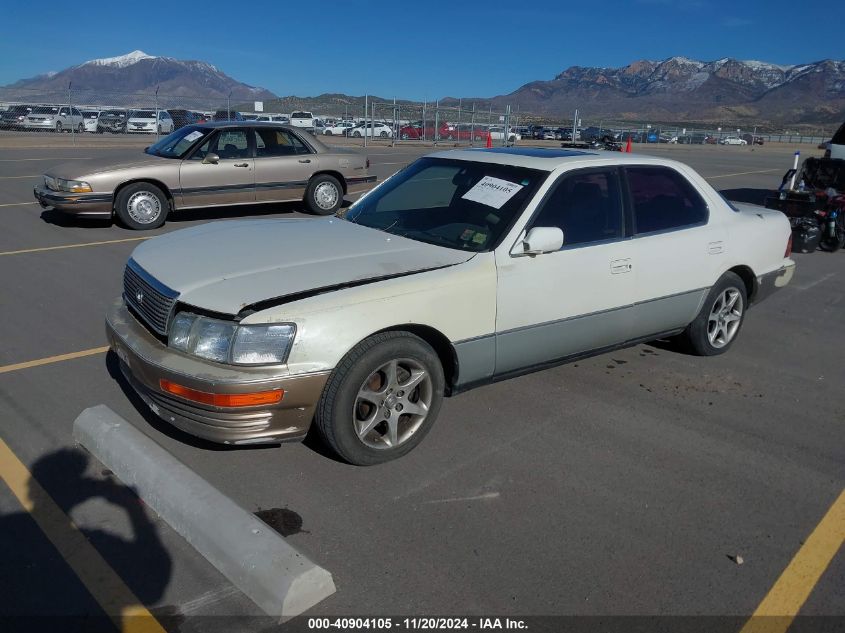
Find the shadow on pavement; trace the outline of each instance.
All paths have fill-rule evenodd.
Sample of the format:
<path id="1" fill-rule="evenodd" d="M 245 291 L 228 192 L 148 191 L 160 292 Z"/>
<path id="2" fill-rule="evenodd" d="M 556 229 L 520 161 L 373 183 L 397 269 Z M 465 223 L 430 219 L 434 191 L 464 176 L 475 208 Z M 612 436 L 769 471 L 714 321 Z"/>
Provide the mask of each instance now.
<path id="1" fill-rule="evenodd" d="M 127 629 L 127 612 L 140 605 L 149 605 L 161 600 L 171 576 L 171 559 L 145 509 L 132 488 L 122 485 L 107 470 L 97 475 L 89 473 L 89 456 L 78 449 L 62 449 L 39 458 L 33 465 L 28 483 L 29 510 L 0 515 L 0 631 L 113 631 L 118 623 Z M 109 604 L 107 614 L 97 600 L 104 601 L 103 595 L 93 597 L 67 561 L 90 571 L 98 568 L 89 564 L 94 558 L 78 537 L 79 531 L 131 590 L 138 602 L 107 584 L 103 591 Z M 73 509 L 96 498 L 125 513 L 132 536 L 128 539 L 103 527 L 74 526 L 69 517 Z M 58 513 L 53 502 L 63 511 Z"/>

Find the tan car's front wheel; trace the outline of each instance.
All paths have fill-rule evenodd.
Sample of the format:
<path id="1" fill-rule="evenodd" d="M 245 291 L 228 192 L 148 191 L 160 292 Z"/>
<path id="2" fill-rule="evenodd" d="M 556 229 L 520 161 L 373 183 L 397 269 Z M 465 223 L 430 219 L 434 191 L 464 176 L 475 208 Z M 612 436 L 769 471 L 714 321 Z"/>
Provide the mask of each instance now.
<path id="1" fill-rule="evenodd" d="M 343 189 L 339 181 L 335 178 L 327 174 L 319 174 L 311 179 L 306 190 L 304 202 L 309 212 L 318 215 L 333 215 L 341 206 L 343 199 Z"/>
<path id="2" fill-rule="evenodd" d="M 115 210 L 116 214 L 123 224 L 132 230 L 148 230 L 160 227 L 164 223 L 170 208 L 169 201 L 161 189 L 150 183 L 141 182 L 128 185 L 119 191 L 115 201 Z"/>

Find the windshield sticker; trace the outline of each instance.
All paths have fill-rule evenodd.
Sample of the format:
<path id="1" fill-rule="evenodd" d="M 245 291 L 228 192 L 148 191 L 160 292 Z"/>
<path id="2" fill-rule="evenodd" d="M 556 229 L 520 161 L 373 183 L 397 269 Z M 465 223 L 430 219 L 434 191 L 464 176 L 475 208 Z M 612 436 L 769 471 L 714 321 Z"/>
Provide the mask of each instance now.
<path id="1" fill-rule="evenodd" d="M 483 244 L 488 236 L 485 233 L 481 232 L 476 232 L 473 238 L 472 239 L 473 242 L 477 244 Z"/>
<path id="2" fill-rule="evenodd" d="M 461 198 L 480 203 L 494 208 L 499 209 L 511 198 L 523 188 L 522 185 L 493 177 L 485 176 Z"/>
<path id="3" fill-rule="evenodd" d="M 186 141 L 191 142 L 203 136 L 202 132 L 195 130 L 189 134 L 184 137 L 185 142 Z"/>

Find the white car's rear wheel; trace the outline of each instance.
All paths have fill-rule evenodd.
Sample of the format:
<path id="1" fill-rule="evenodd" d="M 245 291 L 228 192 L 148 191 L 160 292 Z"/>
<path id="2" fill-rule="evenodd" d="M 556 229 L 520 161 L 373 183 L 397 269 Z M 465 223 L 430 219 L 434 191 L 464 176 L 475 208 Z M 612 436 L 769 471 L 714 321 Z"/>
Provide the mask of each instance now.
<path id="1" fill-rule="evenodd" d="M 743 280 L 733 272 L 726 272 L 711 289 L 697 317 L 685 330 L 681 337 L 694 354 L 705 356 L 717 355 L 726 352 L 736 340 L 744 320 L 747 306 L 747 291 Z"/>

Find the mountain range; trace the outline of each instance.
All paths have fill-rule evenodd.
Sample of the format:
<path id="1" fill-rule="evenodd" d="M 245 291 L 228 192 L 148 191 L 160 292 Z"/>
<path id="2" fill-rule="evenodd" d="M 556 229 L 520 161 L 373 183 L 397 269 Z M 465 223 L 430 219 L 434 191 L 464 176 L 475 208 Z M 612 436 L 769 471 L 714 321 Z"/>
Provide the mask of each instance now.
<path id="1" fill-rule="evenodd" d="M 125 93 L 139 93 L 152 94 L 157 88 L 165 103 L 183 102 L 186 107 L 191 107 L 190 100 L 221 103 L 228 98 L 235 100 L 259 100 L 276 98 L 274 94 L 266 89 L 248 85 L 231 78 L 216 67 L 206 62 L 193 60 L 179 60 L 168 57 L 151 56 L 138 49 L 123 56 L 91 60 L 64 70 L 18 81 L 4 88 L 3 93 L 29 93 L 66 94 L 69 84 L 80 97 L 77 101 L 100 102 L 119 101 Z"/>
<path id="2" fill-rule="evenodd" d="M 845 118 L 845 61 L 825 60 L 799 65 L 783 65 L 727 58 L 706 62 L 679 57 L 658 61 L 642 60 L 617 68 L 571 66 L 549 81 L 533 81 L 508 94 L 491 97 L 448 97 L 440 100 L 440 105 L 475 104 L 476 109 L 502 111 L 509 105 L 525 119 L 568 121 L 577 107 L 590 121 L 600 118 L 622 122 L 676 122 L 757 125 L 839 125 Z M 27 100 L 27 95 L 38 95 L 39 101 L 67 94 L 68 84 L 72 85 L 78 103 L 115 103 L 130 93 L 152 94 L 158 88 L 161 103 L 171 107 L 215 107 L 227 101 L 245 108 L 256 100 L 265 101 L 265 110 L 286 112 L 297 107 L 332 114 L 361 113 L 365 98 L 332 93 L 313 97 L 278 97 L 268 90 L 241 83 L 207 62 L 152 56 L 137 50 L 123 56 L 92 60 L 56 73 L 49 73 L 20 81 L 0 89 L 0 98 Z"/>
<path id="3" fill-rule="evenodd" d="M 679 57 L 673 57 L 662 61 L 638 61 L 620 68 L 569 67 L 550 81 L 533 81 L 508 94 L 486 99 L 469 99 L 482 108 L 502 109 L 509 104 L 523 111 L 549 116 L 571 115 L 577 107 L 587 117 L 634 121 L 785 124 L 840 124 L 845 118 L 845 61 L 824 60 L 801 65 L 779 65 L 756 61 L 743 61 L 727 58 L 706 62 Z M 451 105 L 458 102 L 456 98 L 440 100 Z"/>

